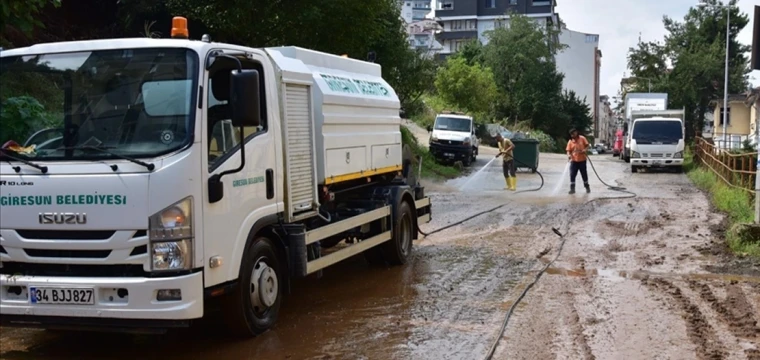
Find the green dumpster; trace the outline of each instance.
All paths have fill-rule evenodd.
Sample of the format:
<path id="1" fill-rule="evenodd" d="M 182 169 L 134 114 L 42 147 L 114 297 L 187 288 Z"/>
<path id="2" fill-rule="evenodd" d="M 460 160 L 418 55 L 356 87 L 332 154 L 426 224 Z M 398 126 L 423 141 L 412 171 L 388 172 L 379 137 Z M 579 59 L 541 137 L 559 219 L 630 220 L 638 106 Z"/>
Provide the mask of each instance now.
<path id="1" fill-rule="evenodd" d="M 515 146 L 513 153 L 514 155 L 516 168 L 530 169 L 532 173 L 535 173 L 539 164 L 539 141 L 535 139 L 525 138 L 519 139 L 511 139 Z"/>

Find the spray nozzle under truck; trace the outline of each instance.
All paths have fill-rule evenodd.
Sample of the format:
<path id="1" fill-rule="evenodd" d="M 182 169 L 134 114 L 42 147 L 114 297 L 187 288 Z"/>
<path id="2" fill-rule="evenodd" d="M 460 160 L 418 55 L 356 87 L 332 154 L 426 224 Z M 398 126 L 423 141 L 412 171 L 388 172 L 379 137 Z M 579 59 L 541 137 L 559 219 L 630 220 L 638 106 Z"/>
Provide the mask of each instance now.
<path id="1" fill-rule="evenodd" d="M 204 306 L 212 298 L 220 298 L 229 329 L 246 336 L 258 334 L 273 326 L 291 277 L 304 277 L 361 252 L 372 262 L 402 264 L 408 261 L 419 223 L 430 221 L 430 202 L 417 182 L 410 150 L 402 146 L 398 96 L 383 78 L 377 64 L 294 47 L 257 49 L 202 40 L 140 38 L 50 43 L 0 52 L 3 109 L 21 104 L 33 110 L 27 117 L 5 116 L 0 121 L 5 146 L 0 155 L 0 318 L 4 326 L 66 328 L 163 329 L 186 325 L 204 315 Z"/>
<path id="2" fill-rule="evenodd" d="M 685 147 L 685 131 L 684 120 L 685 110 L 654 110 L 652 111 L 635 111 L 631 112 L 630 147 L 630 158 L 631 170 L 634 174 L 641 168 L 669 168 L 678 171 L 682 171 Z"/>

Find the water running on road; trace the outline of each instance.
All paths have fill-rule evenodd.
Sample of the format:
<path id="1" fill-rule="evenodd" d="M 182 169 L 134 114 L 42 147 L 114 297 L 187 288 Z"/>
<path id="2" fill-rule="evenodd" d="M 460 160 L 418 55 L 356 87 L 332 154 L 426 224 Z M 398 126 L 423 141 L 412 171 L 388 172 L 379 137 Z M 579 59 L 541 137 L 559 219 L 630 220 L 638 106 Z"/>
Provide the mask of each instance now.
<path id="1" fill-rule="evenodd" d="M 498 158 L 494 157 L 485 165 L 475 173 L 468 178 L 459 188 L 460 191 L 464 189 L 470 182 L 472 180 L 478 176 L 482 172 L 491 165 L 491 163 L 495 161 Z"/>
<path id="2" fill-rule="evenodd" d="M 557 183 L 552 193 L 552 197 L 558 195 L 562 188 L 565 184 L 567 180 L 570 166 L 570 162 L 567 162 L 562 175 L 560 179 Z"/>

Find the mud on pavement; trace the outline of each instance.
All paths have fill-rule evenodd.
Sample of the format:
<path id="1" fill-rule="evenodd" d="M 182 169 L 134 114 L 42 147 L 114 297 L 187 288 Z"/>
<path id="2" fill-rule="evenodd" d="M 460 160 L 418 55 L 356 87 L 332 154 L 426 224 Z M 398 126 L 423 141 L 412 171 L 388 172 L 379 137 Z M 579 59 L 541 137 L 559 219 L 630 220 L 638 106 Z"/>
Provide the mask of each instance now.
<path id="1" fill-rule="evenodd" d="M 369 266 L 360 256 L 325 271 L 321 279 L 310 278 L 297 281 L 285 302 L 276 328 L 248 342 L 227 339 L 213 314 L 193 328 L 162 335 L 120 335 L 0 329 L 0 357 L 10 359 L 107 358 L 120 359 L 149 358 L 174 359 L 247 358 L 272 359 L 481 359 L 496 339 L 500 340 L 495 359 L 760 359 L 760 331 L 757 320 L 760 297 L 760 279 L 749 273 L 738 275 L 708 272 L 724 258 L 703 250 L 713 245 L 717 236 L 712 231 L 723 219 L 711 210 L 705 195 L 694 189 L 683 174 L 630 174 L 624 163 L 605 157 L 592 157 L 606 182 L 617 182 L 640 195 L 635 199 L 588 201 L 598 197 L 619 196 L 592 179 L 592 194 L 566 195 L 552 192 L 562 173 L 564 158 L 542 154 L 541 165 L 547 184 L 540 192 L 513 195 L 503 192 L 499 169 L 488 169 L 468 191 L 459 191 L 455 182 L 427 186 L 434 203 L 434 219 L 424 230 L 440 228 L 472 214 L 506 202 L 507 206 L 416 242 L 413 259 L 406 266 L 387 268 Z M 552 232 L 552 226 L 561 229 L 567 240 L 561 255 L 518 306 L 503 337 L 498 332 L 507 310 L 540 269 L 556 256 L 560 239 Z M 540 184 L 537 175 L 520 173 L 518 186 L 522 189 Z"/>

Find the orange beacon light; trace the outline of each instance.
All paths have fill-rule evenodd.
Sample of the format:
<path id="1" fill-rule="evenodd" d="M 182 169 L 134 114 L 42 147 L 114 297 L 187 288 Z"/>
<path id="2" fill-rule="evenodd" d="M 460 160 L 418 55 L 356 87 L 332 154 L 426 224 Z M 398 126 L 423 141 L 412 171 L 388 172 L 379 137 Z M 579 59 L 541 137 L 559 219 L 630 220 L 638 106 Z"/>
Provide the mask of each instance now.
<path id="1" fill-rule="evenodd" d="M 184 17 L 177 16 L 173 17 L 172 21 L 171 38 L 180 38 L 185 39 L 189 38 L 189 32 L 187 26 L 187 19 Z"/>

